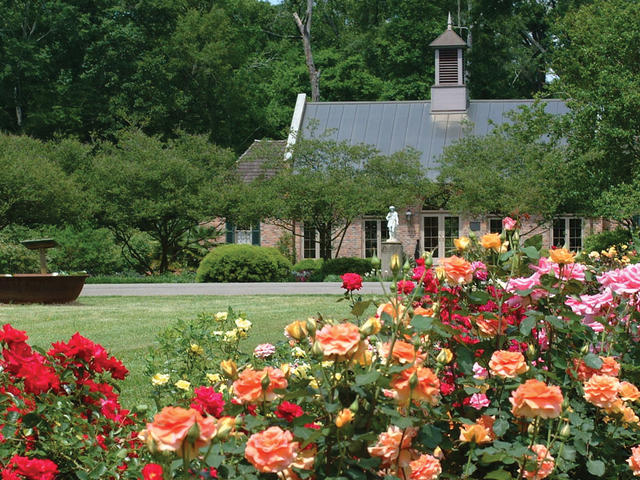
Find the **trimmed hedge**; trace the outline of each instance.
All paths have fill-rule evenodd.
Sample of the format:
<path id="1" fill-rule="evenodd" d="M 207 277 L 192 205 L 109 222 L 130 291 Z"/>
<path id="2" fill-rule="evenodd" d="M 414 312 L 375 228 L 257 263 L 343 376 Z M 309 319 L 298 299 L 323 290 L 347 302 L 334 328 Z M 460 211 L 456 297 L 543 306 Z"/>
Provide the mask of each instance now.
<path id="1" fill-rule="evenodd" d="M 588 236 L 585 240 L 583 250 L 587 253 L 594 251 L 601 252 L 599 251 L 606 250 L 610 247 L 629 243 L 632 239 L 630 232 L 623 228 L 619 227 L 614 230 L 606 230 L 599 233 Z"/>
<path id="2" fill-rule="evenodd" d="M 341 258 L 328 259 L 323 262 L 320 272 L 322 274 L 323 278 L 329 275 L 341 275 L 345 273 L 355 273 L 363 275 L 372 271 L 373 269 L 370 259 L 366 259 L 354 257 L 339 257 Z"/>
<path id="3" fill-rule="evenodd" d="M 287 259 L 275 248 L 261 247 L 249 245 L 236 245 L 235 244 L 218 246 L 203 258 L 197 271 L 196 282 L 271 282 L 286 281 L 289 277 L 292 267 L 291 262 Z"/>

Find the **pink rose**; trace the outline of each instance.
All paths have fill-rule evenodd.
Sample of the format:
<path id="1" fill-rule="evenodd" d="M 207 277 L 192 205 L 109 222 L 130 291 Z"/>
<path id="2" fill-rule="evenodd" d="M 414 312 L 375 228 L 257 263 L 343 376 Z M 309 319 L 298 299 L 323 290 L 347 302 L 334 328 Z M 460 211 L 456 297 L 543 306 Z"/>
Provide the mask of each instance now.
<path id="1" fill-rule="evenodd" d="M 505 217 L 502 221 L 502 223 L 503 229 L 509 231 L 509 230 L 513 230 L 516 228 L 517 222 L 517 221 L 509 217 Z"/>
<path id="2" fill-rule="evenodd" d="M 490 401 L 487 396 L 483 393 L 474 393 L 470 398 L 469 405 L 477 410 L 481 410 L 481 409 L 490 406 Z"/>
<path id="3" fill-rule="evenodd" d="M 597 277 L 597 279 L 604 287 L 608 287 L 614 292 L 620 295 L 630 296 L 640 291 L 640 264 L 633 264 L 621 269 L 609 271 Z"/>

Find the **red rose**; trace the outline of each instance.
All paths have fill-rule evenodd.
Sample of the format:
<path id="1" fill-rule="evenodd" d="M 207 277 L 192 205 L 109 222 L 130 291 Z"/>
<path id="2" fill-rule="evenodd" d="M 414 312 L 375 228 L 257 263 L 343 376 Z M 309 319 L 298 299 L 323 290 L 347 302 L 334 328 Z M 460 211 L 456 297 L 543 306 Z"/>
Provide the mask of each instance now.
<path id="1" fill-rule="evenodd" d="M 409 294 L 412 292 L 415 287 L 415 286 L 414 282 L 405 280 L 402 280 L 397 283 L 397 289 L 398 293 Z"/>
<path id="2" fill-rule="evenodd" d="M 31 359 L 23 364 L 18 372 L 17 376 L 23 378 L 24 382 L 25 392 L 36 395 L 47 392 L 49 390 L 58 390 L 60 386 L 59 379 L 54 369 L 43 364 L 43 359 L 34 355 Z"/>
<path id="3" fill-rule="evenodd" d="M 302 408 L 296 404 L 285 401 L 283 401 L 279 406 L 275 413 L 278 418 L 283 418 L 288 422 L 292 422 L 296 418 L 305 414 Z"/>
<path id="4" fill-rule="evenodd" d="M 190 406 L 198 411 L 202 414 L 206 413 L 215 417 L 218 418 L 222 415 L 225 403 L 222 394 L 215 391 L 214 387 L 206 387 L 198 387 L 194 389 L 195 396 Z"/>
<path id="5" fill-rule="evenodd" d="M 28 338 L 26 332 L 14 329 L 10 324 L 5 324 L 0 331 L 0 342 L 6 342 L 10 347 L 12 344 L 25 342 Z"/>
<path id="6" fill-rule="evenodd" d="M 30 480 L 54 480 L 58 472 L 58 468 L 56 464 L 50 460 L 46 459 L 29 459 L 29 458 L 15 455 L 17 456 L 12 457 L 8 465 L 9 469 L 13 469 L 16 474 L 21 475 Z M 3 470 L 3 479 L 5 478 Z M 6 478 L 12 478 L 10 476 Z"/>
<path id="7" fill-rule="evenodd" d="M 353 273 L 346 273 L 340 276 L 343 281 L 342 287 L 348 291 L 359 290 L 362 288 L 362 278 L 359 274 Z"/>
<path id="8" fill-rule="evenodd" d="M 142 470 L 143 480 L 163 480 L 163 469 L 161 465 L 153 463 L 145 465 Z"/>

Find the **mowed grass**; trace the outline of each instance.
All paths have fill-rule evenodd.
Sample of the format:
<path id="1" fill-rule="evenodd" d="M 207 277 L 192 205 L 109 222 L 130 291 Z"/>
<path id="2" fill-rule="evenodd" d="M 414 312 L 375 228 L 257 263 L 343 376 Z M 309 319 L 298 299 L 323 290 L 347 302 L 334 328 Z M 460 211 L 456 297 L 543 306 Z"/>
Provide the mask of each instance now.
<path id="1" fill-rule="evenodd" d="M 78 302 L 68 305 L 0 305 L 0 324 L 11 323 L 14 327 L 27 332 L 30 344 L 48 349 L 51 343 L 57 341 L 67 341 L 76 331 L 100 344 L 125 363 L 131 374 L 122 383 L 122 404 L 128 407 L 149 402 L 150 380 L 144 376 L 145 360 L 148 350 L 156 345 L 156 335 L 178 319 L 187 320 L 194 318 L 201 312 L 216 312 L 225 310 L 230 307 L 237 311 L 244 311 L 253 324 L 249 339 L 244 344 L 244 348 L 253 349 L 258 343 L 275 342 L 281 340 L 284 326 L 296 319 L 304 319 L 317 313 L 336 318 L 347 318 L 349 313 L 348 302 L 336 302 L 341 296 L 313 295 L 283 295 L 279 296 L 257 295 L 240 296 L 97 297 L 81 297 Z"/>

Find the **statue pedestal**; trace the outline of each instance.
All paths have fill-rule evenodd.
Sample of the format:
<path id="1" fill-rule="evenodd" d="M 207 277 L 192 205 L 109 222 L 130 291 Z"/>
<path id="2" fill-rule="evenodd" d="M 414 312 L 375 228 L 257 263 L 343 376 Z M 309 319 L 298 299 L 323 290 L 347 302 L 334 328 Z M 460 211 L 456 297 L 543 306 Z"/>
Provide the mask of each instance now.
<path id="1" fill-rule="evenodd" d="M 399 256 L 400 266 L 402 266 L 403 260 L 403 248 L 401 242 L 396 239 L 390 239 L 382 242 L 380 260 L 381 258 L 381 272 L 383 278 L 388 278 L 392 276 L 390 265 L 391 263 L 391 259 L 394 254 Z"/>

